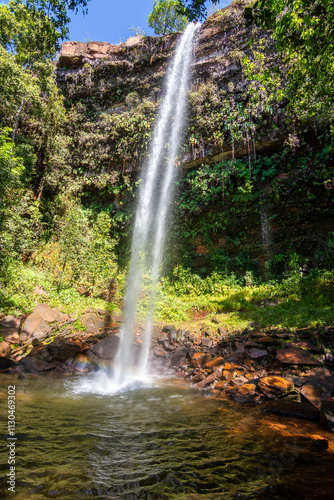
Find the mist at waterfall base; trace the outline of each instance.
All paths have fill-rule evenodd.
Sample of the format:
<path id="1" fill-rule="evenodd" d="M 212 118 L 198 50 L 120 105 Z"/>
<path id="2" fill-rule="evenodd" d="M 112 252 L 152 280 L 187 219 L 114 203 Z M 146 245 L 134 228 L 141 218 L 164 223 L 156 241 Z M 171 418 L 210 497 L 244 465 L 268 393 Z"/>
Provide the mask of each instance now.
<path id="1" fill-rule="evenodd" d="M 128 273 L 119 348 L 114 363 L 113 370 L 100 372 L 93 377 L 93 385 L 88 378 L 82 384 L 82 391 L 92 390 L 104 393 L 112 393 L 125 388 L 130 389 L 139 385 L 149 383 L 146 371 L 152 330 L 156 290 L 161 268 L 168 212 L 173 195 L 177 156 L 183 132 L 183 126 L 186 112 L 187 92 L 189 87 L 191 60 L 194 36 L 200 24 L 190 23 L 180 38 L 173 59 L 169 65 L 165 84 L 165 88 L 153 136 L 149 157 L 142 171 L 132 241 L 130 264 Z M 144 336 L 140 351 L 135 353 L 133 347 L 137 318 L 137 311 L 144 282 L 145 277 L 145 290 L 149 297 L 144 330 Z"/>

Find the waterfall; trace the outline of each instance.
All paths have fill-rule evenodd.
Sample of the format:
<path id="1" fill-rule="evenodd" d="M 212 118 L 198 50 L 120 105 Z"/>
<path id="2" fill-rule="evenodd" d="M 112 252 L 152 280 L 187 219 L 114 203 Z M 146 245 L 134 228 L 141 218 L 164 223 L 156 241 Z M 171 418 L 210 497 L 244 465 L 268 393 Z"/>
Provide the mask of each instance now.
<path id="1" fill-rule="evenodd" d="M 153 136 L 149 158 L 144 168 L 140 185 L 138 202 L 133 233 L 130 264 L 127 280 L 127 289 L 124 299 L 124 318 L 121 330 L 120 346 L 115 360 L 114 377 L 115 386 L 120 386 L 126 382 L 131 372 L 134 362 L 133 344 L 137 309 L 144 277 L 149 281 L 149 303 L 146 321 L 144 338 L 140 355 L 139 365 L 137 369 L 137 377 L 145 374 L 152 329 L 156 288 L 159 276 L 166 230 L 166 222 L 169 206 L 173 193 L 173 182 L 176 170 L 175 162 L 179 146 L 185 112 L 190 73 L 193 40 L 197 25 L 190 23 L 185 30 L 178 43 L 175 54 L 168 70 L 164 97 L 160 106 L 159 114 Z"/>
<path id="2" fill-rule="evenodd" d="M 267 209 L 263 206 L 261 210 L 261 224 L 262 240 L 262 244 L 266 261 L 269 262 L 271 259 L 271 250 L 272 242 L 271 237 L 272 229 L 271 222 Z"/>

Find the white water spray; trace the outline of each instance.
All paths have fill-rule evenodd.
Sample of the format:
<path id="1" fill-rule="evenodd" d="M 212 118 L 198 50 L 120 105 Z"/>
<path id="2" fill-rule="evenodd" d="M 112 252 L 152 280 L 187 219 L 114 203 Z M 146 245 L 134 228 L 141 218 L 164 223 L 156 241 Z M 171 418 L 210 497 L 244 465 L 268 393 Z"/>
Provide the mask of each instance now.
<path id="1" fill-rule="evenodd" d="M 165 234 L 166 221 L 170 202 L 173 192 L 173 182 L 176 170 L 175 165 L 182 130 L 190 72 L 193 37 L 198 26 L 191 23 L 187 27 L 178 44 L 174 58 L 167 74 L 166 89 L 154 133 L 149 160 L 144 170 L 139 191 L 139 197 L 135 220 L 131 252 L 130 266 L 127 281 L 127 290 L 124 300 L 124 320 L 121 330 L 120 346 L 115 360 L 114 385 L 120 387 L 131 380 L 131 368 L 134 364 L 134 356 L 132 350 L 136 320 L 136 314 L 140 292 L 143 282 L 144 275 L 149 276 L 149 286 L 150 298 L 145 330 L 145 334 L 140 356 L 139 366 L 136 377 L 143 377 L 145 373 L 149 350 L 153 318 L 156 286 L 159 277 Z"/>

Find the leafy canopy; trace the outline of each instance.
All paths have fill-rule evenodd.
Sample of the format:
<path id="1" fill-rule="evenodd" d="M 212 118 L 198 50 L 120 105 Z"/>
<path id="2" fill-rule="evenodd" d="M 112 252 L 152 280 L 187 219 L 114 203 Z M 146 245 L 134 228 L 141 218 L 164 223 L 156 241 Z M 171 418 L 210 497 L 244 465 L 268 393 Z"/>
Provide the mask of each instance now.
<path id="1" fill-rule="evenodd" d="M 334 4 L 332 0 L 256 0 L 253 6 L 245 8 L 245 17 L 250 23 L 254 22 L 260 27 L 273 30 L 279 52 L 282 56 L 286 65 L 288 80 L 288 88 L 292 105 L 296 111 L 304 113 L 310 117 L 322 114 L 330 114 L 330 107 L 334 105 Z"/>
<path id="2" fill-rule="evenodd" d="M 186 16 L 189 21 L 195 21 L 204 19 L 207 13 L 206 0 L 177 0 L 177 11 L 178 13 Z M 211 0 L 211 3 L 214 5 L 218 4 L 221 0 Z"/>
<path id="3" fill-rule="evenodd" d="M 165 36 L 165 35 L 181 31 L 184 29 L 188 22 L 187 16 L 178 12 L 177 8 L 179 4 L 178 0 L 155 0 L 154 4 L 153 9 L 148 18 L 148 25 L 153 29 L 155 34 Z"/>
<path id="4" fill-rule="evenodd" d="M 14 53 L 18 62 L 22 64 L 29 64 L 33 61 L 44 58 L 53 58 L 60 47 L 59 43 L 61 39 L 68 38 L 68 24 L 70 20 L 68 13 L 68 9 L 77 12 L 80 8 L 85 14 L 87 11 L 86 6 L 89 0 L 10 0 L 8 5 L 0 4 L 0 44 L 8 51 Z"/>

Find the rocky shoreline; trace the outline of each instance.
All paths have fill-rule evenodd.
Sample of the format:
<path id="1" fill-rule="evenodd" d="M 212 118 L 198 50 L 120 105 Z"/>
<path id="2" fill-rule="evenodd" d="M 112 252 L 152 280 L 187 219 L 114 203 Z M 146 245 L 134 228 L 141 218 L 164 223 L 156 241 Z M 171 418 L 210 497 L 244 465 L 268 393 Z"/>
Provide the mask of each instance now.
<path id="1" fill-rule="evenodd" d="M 228 333 L 219 325 L 219 317 L 213 317 L 211 330 L 203 328 L 196 333 L 176 329 L 173 325 L 155 328 L 150 357 L 150 365 L 153 373 L 185 379 L 200 389 L 222 399 L 231 399 L 241 403 L 262 403 L 262 411 L 319 422 L 327 430 L 334 432 L 334 327 L 309 328 L 292 332 L 280 330 L 263 331 L 256 325 L 242 332 Z M 4 338 L 0 343 L 0 373 L 15 374 L 22 378 L 27 374 L 59 373 L 65 375 L 85 374 L 111 364 L 118 349 L 120 322 L 106 311 L 89 309 L 79 317 L 64 314 L 41 303 L 28 315 L 3 317 L 0 321 L 0 335 Z M 138 326 L 134 347 L 140 352 L 143 330 Z"/>

